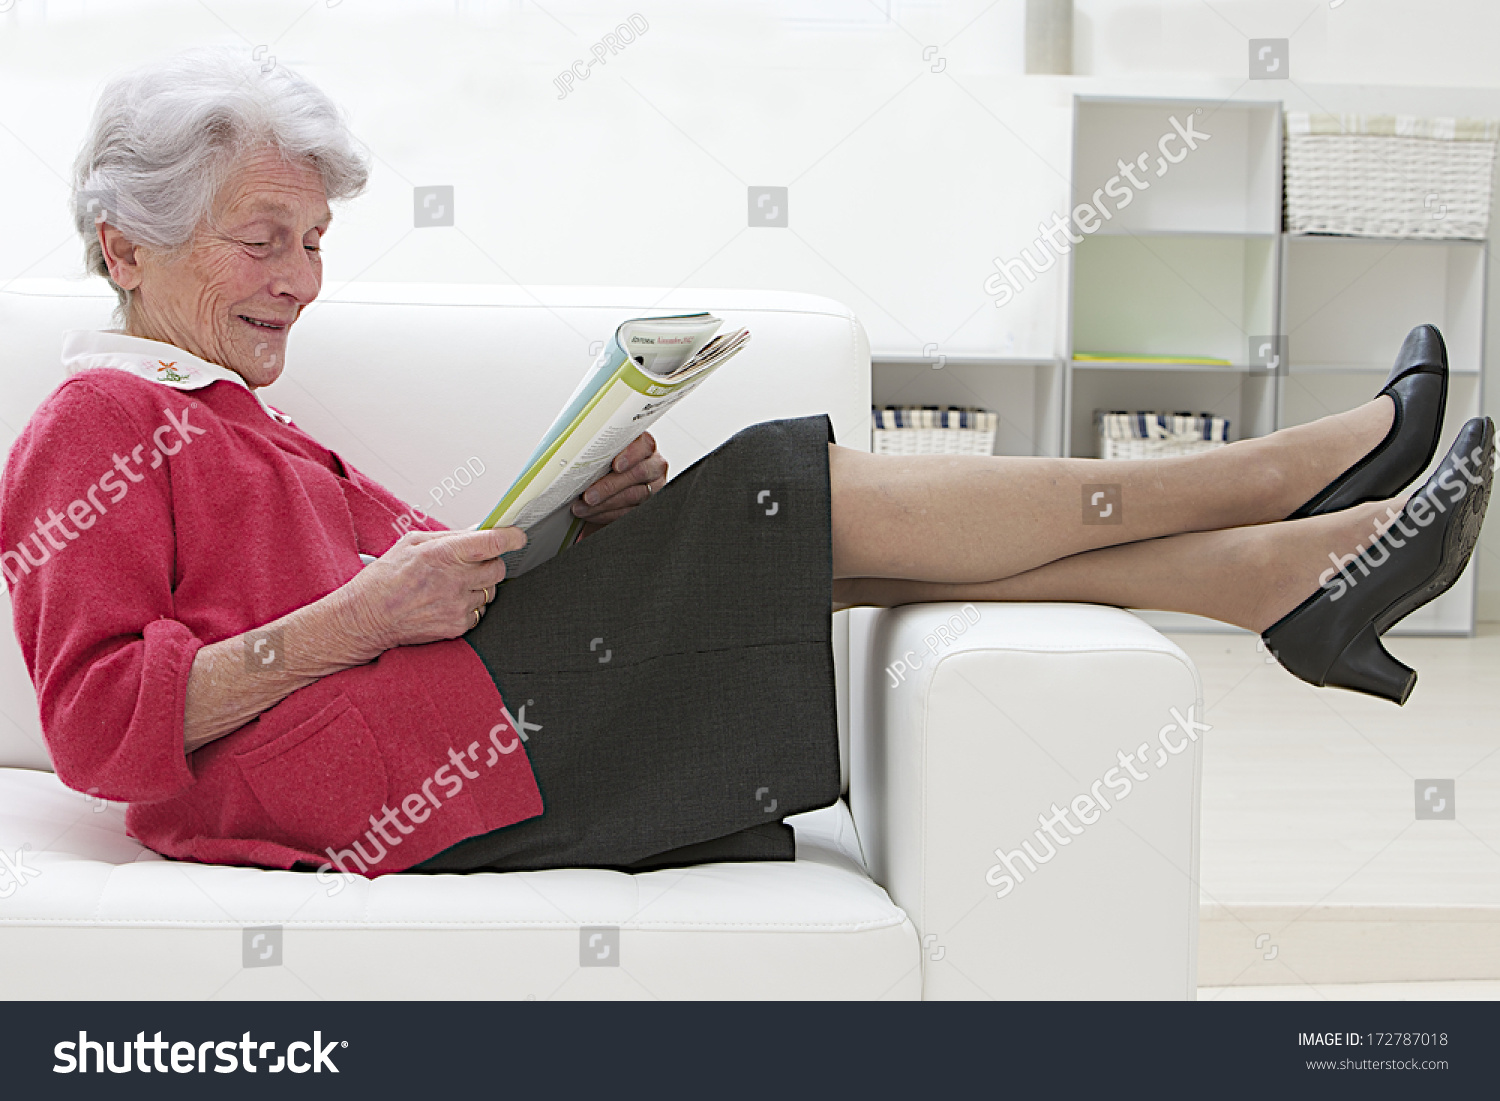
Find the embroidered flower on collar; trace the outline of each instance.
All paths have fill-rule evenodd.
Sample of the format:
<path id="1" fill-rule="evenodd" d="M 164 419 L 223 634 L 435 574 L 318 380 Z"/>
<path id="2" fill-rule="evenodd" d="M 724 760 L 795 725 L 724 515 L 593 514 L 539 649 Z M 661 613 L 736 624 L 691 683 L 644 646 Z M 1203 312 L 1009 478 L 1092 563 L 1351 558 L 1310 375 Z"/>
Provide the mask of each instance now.
<path id="1" fill-rule="evenodd" d="M 182 371 L 176 370 L 177 361 L 168 362 L 157 360 L 155 369 L 157 381 L 166 382 L 181 382 L 192 381 L 196 373 L 192 367 L 185 365 Z M 149 362 L 146 366 L 151 369 Z"/>
<path id="2" fill-rule="evenodd" d="M 283 424 L 292 424 L 291 418 L 268 405 L 260 394 L 248 386 L 240 376 L 228 368 L 200 360 L 188 353 L 165 343 L 129 336 L 116 330 L 78 330 L 65 333 L 62 359 L 65 372 L 70 375 L 88 368 L 106 368 L 123 370 L 146 380 L 178 389 L 191 390 L 200 389 L 222 380 L 249 392 L 268 416 Z M 163 354 L 172 358 L 157 358 Z"/>

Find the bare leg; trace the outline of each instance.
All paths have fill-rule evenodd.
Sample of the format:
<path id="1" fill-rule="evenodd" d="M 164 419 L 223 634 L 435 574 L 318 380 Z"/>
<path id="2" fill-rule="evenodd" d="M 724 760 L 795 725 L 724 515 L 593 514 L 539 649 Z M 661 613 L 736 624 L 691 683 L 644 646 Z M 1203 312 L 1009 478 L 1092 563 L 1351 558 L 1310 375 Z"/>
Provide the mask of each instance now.
<path id="1" fill-rule="evenodd" d="M 878 456 L 830 445 L 834 578 L 901 578 L 950 583 L 989 582 L 1019 574 L 1084 551 L 1184 532 L 1204 532 L 1281 520 L 1375 447 L 1391 429 L 1395 403 L 1382 396 L 1354 410 L 1194 456 L 1147 461 L 959 456 Z M 1089 483 L 1121 486 L 1121 524 L 1084 524 L 1082 487 Z"/>
<path id="2" fill-rule="evenodd" d="M 962 584 L 879 578 L 853 578 L 834 581 L 834 597 L 839 606 L 866 605 L 888 606 L 916 602 L 961 601 L 1050 601 L 1083 602 L 1194 613 L 1261 633 L 1312 594 L 1334 565 L 1328 556 L 1354 553 L 1388 523 L 1387 508 L 1399 512 L 1400 501 L 1369 504 L 1305 520 L 1178 535 L 1083 552 L 1001 580 Z"/>

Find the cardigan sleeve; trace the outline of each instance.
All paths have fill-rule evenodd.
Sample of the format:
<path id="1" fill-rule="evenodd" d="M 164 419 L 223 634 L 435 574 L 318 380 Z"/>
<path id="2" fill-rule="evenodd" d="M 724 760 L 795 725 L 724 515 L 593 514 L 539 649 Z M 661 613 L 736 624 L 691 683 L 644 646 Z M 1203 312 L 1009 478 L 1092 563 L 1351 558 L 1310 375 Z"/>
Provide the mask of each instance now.
<path id="1" fill-rule="evenodd" d="M 167 411 L 148 423 L 82 377 L 65 382 L 35 414 L 13 446 L 0 495 L 0 550 L 12 599 L 16 634 L 37 693 L 42 728 L 57 776 L 70 787 L 116 801 L 153 802 L 180 795 L 195 782 L 183 748 L 186 683 L 201 642 L 174 614 L 175 543 L 169 461 L 159 453 L 173 444 Z"/>

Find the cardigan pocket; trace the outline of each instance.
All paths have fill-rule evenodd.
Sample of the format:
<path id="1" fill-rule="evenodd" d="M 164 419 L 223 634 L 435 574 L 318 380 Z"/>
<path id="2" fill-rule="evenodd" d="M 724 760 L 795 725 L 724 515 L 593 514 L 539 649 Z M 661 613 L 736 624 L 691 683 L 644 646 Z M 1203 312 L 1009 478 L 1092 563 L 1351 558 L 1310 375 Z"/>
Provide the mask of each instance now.
<path id="1" fill-rule="evenodd" d="M 387 774 L 377 744 L 360 711 L 341 693 L 316 714 L 266 744 L 234 756 L 251 789 L 273 821 L 297 847 L 312 851 L 344 846 L 370 828 L 369 817 L 379 813 L 386 798 Z"/>

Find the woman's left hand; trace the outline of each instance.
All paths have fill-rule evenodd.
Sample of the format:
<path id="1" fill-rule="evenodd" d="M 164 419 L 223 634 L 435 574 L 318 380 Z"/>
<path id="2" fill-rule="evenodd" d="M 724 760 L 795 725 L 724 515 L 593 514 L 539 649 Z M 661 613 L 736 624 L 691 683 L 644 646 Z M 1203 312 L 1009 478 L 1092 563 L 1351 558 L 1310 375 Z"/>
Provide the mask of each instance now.
<path id="1" fill-rule="evenodd" d="M 572 506 L 573 514 L 588 521 L 592 529 L 619 519 L 663 486 L 667 478 L 668 463 L 656 450 L 656 441 L 647 431 L 637 438 L 615 458 L 610 472 L 590 486 Z"/>

